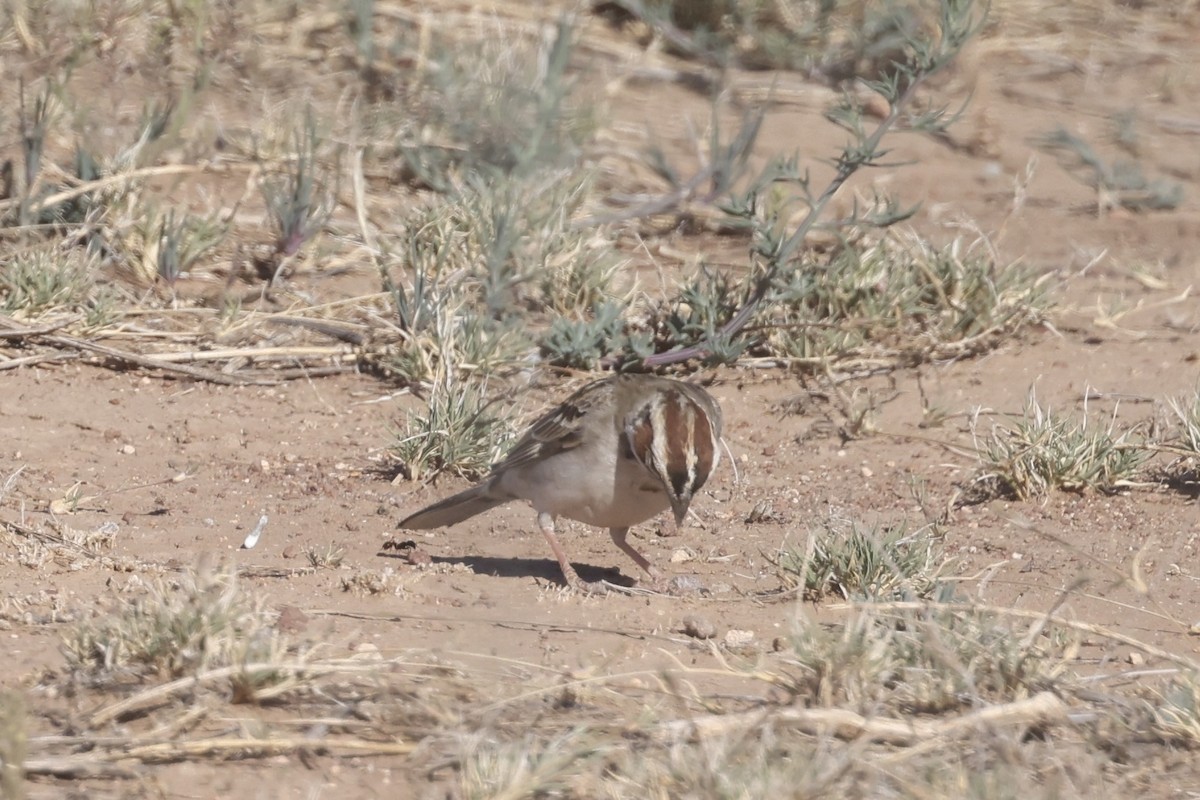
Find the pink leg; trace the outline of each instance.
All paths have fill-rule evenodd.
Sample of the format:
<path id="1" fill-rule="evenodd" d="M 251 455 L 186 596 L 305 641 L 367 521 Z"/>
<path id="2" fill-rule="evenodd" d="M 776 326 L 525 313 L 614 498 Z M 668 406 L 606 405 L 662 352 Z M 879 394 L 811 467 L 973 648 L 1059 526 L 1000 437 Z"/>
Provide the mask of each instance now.
<path id="1" fill-rule="evenodd" d="M 625 553 L 654 580 L 659 580 L 663 577 L 662 573 L 638 552 L 627 540 L 628 528 L 612 528 L 609 532 L 614 544 Z"/>
<path id="2" fill-rule="evenodd" d="M 587 594 L 598 593 L 605 593 L 607 590 L 602 583 L 591 583 L 582 580 L 570 563 L 555 533 L 554 522 L 554 517 L 548 513 L 543 512 L 538 514 L 538 525 L 549 544 L 564 576 L 565 581 L 571 589 Z"/>

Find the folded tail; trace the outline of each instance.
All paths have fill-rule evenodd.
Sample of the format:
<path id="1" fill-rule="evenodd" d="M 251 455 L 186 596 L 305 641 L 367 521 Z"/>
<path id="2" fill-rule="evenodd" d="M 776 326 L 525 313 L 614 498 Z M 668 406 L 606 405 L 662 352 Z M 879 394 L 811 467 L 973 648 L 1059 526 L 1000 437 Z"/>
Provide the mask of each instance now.
<path id="1" fill-rule="evenodd" d="M 453 525 L 508 502 L 513 498 L 493 496 L 489 491 L 490 486 L 486 483 L 471 488 L 429 506 L 411 515 L 399 523 L 399 528 L 414 530 L 430 529 Z"/>

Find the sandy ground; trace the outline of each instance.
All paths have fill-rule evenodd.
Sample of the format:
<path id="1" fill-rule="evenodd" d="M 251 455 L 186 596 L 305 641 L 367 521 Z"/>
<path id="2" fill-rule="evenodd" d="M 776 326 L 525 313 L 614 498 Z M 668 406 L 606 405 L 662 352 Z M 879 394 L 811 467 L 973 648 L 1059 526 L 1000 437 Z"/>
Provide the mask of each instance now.
<path id="1" fill-rule="evenodd" d="M 1163 416 L 1162 400 L 1196 388 L 1200 302 L 1186 292 L 1200 280 L 1200 199 L 1199 94 L 1156 91 L 1169 75 L 1197 76 L 1200 52 L 1180 49 L 1169 63 L 1153 58 L 1107 63 L 1047 75 L 1036 58 L 991 51 L 985 41 L 980 54 L 939 88 L 955 97 L 974 89 L 971 108 L 953 131 L 954 147 L 913 133 L 896 136 L 892 167 L 859 179 L 923 203 L 915 226 L 940 240 L 986 232 L 1002 263 L 1018 260 L 1058 282 L 1053 323 L 1027 331 L 985 357 L 878 376 L 851 385 L 877 401 L 876 434 L 848 439 L 838 435 L 846 420 L 815 382 L 776 370 L 724 369 L 702 373 L 726 413 L 725 437 L 737 471 L 726 464 L 693 505 L 694 517 L 676 536 L 653 522 L 634 530 L 637 546 L 670 575 L 696 576 L 704 591 L 682 596 L 577 596 L 566 591 L 530 510 L 516 503 L 448 530 L 412 534 L 395 528 L 404 514 L 465 485 L 450 478 L 428 485 L 395 482 L 384 451 L 403 415 L 421 402 L 370 375 L 347 375 L 261 387 L 214 386 L 72 362 L 0 373 L 0 474 L 14 476 L 0 512 L 8 521 L 114 533 L 110 567 L 85 558 L 52 560 L 36 569 L 21 564 L 11 549 L 0 555 L 0 584 L 26 614 L 5 616 L 2 685 L 30 691 L 64 666 L 59 637 L 67 620 L 118 605 L 156 572 L 216 563 L 249 568 L 244 584 L 290 615 L 293 634 L 323 642 L 329 654 L 422 652 L 507 660 L 538 670 L 652 669 L 673 663 L 712 664 L 714 656 L 681 634 L 685 616 L 703 616 L 718 632 L 752 631 L 754 645 L 767 654 L 797 612 L 834 619 L 836 612 L 772 598 L 785 585 L 768 558 L 782 546 L 801 546 L 819 521 L 832 515 L 883 524 L 920 520 L 949 506 L 944 545 L 965 590 L 985 602 L 1066 614 L 1196 658 L 1200 643 L 1185 627 L 1200 620 L 1196 559 L 1200 522 L 1192 493 L 1148 483 L 1110 495 L 1057 493 L 1044 500 L 953 504 L 975 473 L 969 418 L 982 408 L 981 431 L 995 414 L 1019 414 L 1030 391 L 1058 411 L 1115 414 L 1123 423 Z M 402 757 L 297 760 L 280 755 L 257 762 L 168 764 L 128 784 L 91 783 L 98 796 L 259 797 L 395 797 L 399 786 L 422 785 Z M 1057 127 L 1099 137 L 1110 114 L 1133 108 L 1143 123 L 1141 164 L 1184 185 L 1187 198 L 1177 210 L 1139 213 L 1097 207 L 1097 195 L 1032 146 L 1031 137 Z M 709 101 L 671 83 L 630 82 L 611 103 L 615 129 L 654 128 L 660 139 L 685 152 L 687 123 L 704 120 Z M 785 75 L 759 144 L 759 155 L 799 148 L 806 154 L 830 154 L 843 137 L 819 116 L 825 92 Z M 561 538 L 583 577 L 629 582 L 639 576 L 603 533 L 568 523 Z M 727 241 L 692 233 L 669 243 L 684 252 L 731 253 Z M 384 594 L 345 590 L 345 579 L 392 572 Z M 344 548 L 341 566 L 308 571 L 307 549 Z M 371 292 L 375 277 L 365 271 L 313 292 Z M 410 538 L 432 563 L 415 567 L 384 543 Z M 77 485 L 86 498 L 72 514 L 51 515 L 50 506 Z M 529 416 L 569 390 L 566 384 L 521 401 Z M 1137 561 L 1150 591 L 1140 596 L 1121 582 Z M 1127 653 L 1102 641 L 1087 658 L 1120 660 Z M 269 520 L 254 550 L 239 547 L 262 515 Z M 64 784 L 38 781 L 33 797 L 63 796 Z M 767 521 L 747 522 L 764 502 L 774 512 Z M 1160 787 L 1163 795 L 1200 788 L 1200 776 L 1189 786 Z M 1134 279 L 1142 267 L 1155 275 L 1152 283 Z"/>

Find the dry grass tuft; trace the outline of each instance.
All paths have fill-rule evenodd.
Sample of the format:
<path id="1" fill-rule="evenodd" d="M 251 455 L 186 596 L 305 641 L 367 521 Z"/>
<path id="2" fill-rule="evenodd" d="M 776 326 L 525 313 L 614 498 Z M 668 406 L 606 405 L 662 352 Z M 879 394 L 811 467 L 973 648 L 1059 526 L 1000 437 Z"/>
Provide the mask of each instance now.
<path id="1" fill-rule="evenodd" d="M 1134 477 L 1153 454 L 1135 428 L 1119 427 L 1115 413 L 1106 423 L 1089 417 L 1086 410 L 1078 419 L 1061 415 L 1041 406 L 1031 390 L 1022 418 L 994 424 L 990 432 L 982 438 L 978 431 L 978 416 L 973 420 L 972 431 L 982 463 L 977 485 L 1021 499 L 1041 497 L 1054 490 L 1081 491 L 1087 489 L 1112 490 Z"/>
<path id="2" fill-rule="evenodd" d="M 121 678 L 147 679 L 153 677 L 173 679 L 231 666 L 257 665 L 231 675 L 230 682 L 235 696 L 248 700 L 283 678 L 268 665 L 281 660 L 289 652 L 286 642 L 272 626 L 271 618 L 258 598 L 248 597 L 240 591 L 235 570 L 222 570 L 189 574 L 152 583 L 146 596 L 128 603 L 111 614 L 77 623 L 64 638 L 64 653 L 71 673 L 85 682 L 102 686 Z"/>

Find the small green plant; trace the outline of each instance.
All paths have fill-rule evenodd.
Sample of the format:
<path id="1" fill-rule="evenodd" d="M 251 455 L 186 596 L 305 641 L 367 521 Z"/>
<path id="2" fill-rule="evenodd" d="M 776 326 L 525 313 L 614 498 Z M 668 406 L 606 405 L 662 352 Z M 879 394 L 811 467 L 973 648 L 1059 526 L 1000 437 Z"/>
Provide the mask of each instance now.
<path id="1" fill-rule="evenodd" d="M 426 411 L 409 413 L 402 429 L 397 431 L 390 449 L 409 480 L 423 479 L 446 471 L 470 479 L 478 478 L 502 456 L 506 445 L 513 436 L 504 419 L 493 412 L 479 387 L 472 382 L 460 382 L 444 375 L 434 382 Z"/>
<path id="2" fill-rule="evenodd" d="M 261 601 L 240 591 L 233 569 L 202 574 L 191 573 L 152 586 L 147 596 L 134 601 L 108 615 L 79 622 L 65 635 L 64 650 L 69 667 L 81 678 L 101 684 L 118 675 L 131 673 L 138 678 L 153 677 L 177 678 L 220 667 L 242 664 L 279 663 L 287 648 L 273 627 Z M 260 666 L 251 672 L 231 677 L 236 695 L 246 700 L 255 690 L 275 681 L 274 671 Z"/>
<path id="3" fill-rule="evenodd" d="M 1061 416 L 1040 405 L 1032 390 L 1021 418 L 995 423 L 986 435 L 980 435 L 977 415 L 972 422 L 972 433 L 982 466 L 976 484 L 1022 499 L 1041 497 L 1054 490 L 1082 491 L 1086 489 L 1113 490 L 1122 481 L 1132 479 L 1152 454 L 1136 436 L 1136 429 L 1117 426 L 1116 411 L 1106 423 L 1089 417 L 1086 411 L 1079 417 Z"/>
<path id="4" fill-rule="evenodd" d="M 360 65 L 364 68 L 369 68 L 375 58 L 375 45 L 373 35 L 373 19 L 375 11 L 375 5 L 374 0 L 351 0 L 347 3 L 348 9 L 347 30 L 352 39 Z"/>
<path id="5" fill-rule="evenodd" d="M 852 137 L 836 160 L 835 176 L 819 189 L 799 167 L 796 157 L 773 158 L 756 176 L 732 192 L 721 208 L 734 226 L 753 231 L 752 269 L 735 294 L 746 298 L 710 337 L 642 359 L 642 367 L 655 368 L 729 351 L 742 339 L 757 340 L 762 336 L 758 324 L 780 300 L 779 289 L 809 271 L 797 266 L 797 253 L 839 189 L 858 171 L 881 164 L 886 152 L 880 143 L 900 118 L 907 118 L 912 129 L 941 134 L 956 116 L 943 108 L 913 110 L 918 88 L 925 80 L 949 66 L 982 25 L 982 17 L 973 2 L 940 2 L 937 20 L 905 34 L 899 51 L 879 78 L 864 83 L 887 104 L 889 111 L 877 125 L 869 129 L 864 105 L 849 94 L 825 116 Z M 864 211 L 856 208 L 852 215 L 829 226 L 837 230 L 852 230 L 858 226 L 888 227 L 913 214 L 889 198 L 881 198 Z M 793 227 L 790 221 L 797 206 L 808 208 L 802 220 Z M 754 130 L 754 125 L 744 125 L 743 130 Z"/>
<path id="6" fill-rule="evenodd" d="M 894 61 L 903 58 L 905 44 L 920 32 L 929 15 L 924 5 L 916 2 L 835 2 L 831 0 L 815 3 L 779 2 L 746 2 L 742 0 L 619 0 L 615 4 L 652 27 L 674 52 L 689 58 L 722 65 L 736 64 L 745 68 L 797 70 L 839 83 L 860 79 L 873 79 L 892 68 Z"/>
<path id="7" fill-rule="evenodd" d="M 849 707 L 872 713 L 885 706 L 909 713 L 942 713 L 980 702 L 1000 702 L 1023 698 L 1045 689 L 1069 687 L 1073 679 L 1067 668 L 1077 658 L 1078 639 L 1055 628 L 1022 630 L 1009 618 L 965 604 L 937 604 L 923 611 L 905 610 L 890 611 L 884 606 L 856 608 L 842 626 L 832 629 L 803 620 L 792 638 L 792 659 L 801 668 L 796 689 L 822 707 Z"/>
<path id="8" fill-rule="evenodd" d="M 735 363 L 755 341 L 749 337 L 739 339 L 723 336 L 721 328 L 747 299 L 746 287 L 737 283 L 726 274 L 702 265 L 696 274 L 686 280 L 675 295 L 652 310 L 650 314 L 654 352 L 668 352 L 696 341 L 706 341 L 711 343 L 705 360 L 710 363 Z"/>
<path id="9" fill-rule="evenodd" d="M 852 761 L 845 751 L 811 737 L 779 735 L 767 712 L 754 731 L 733 731 L 704 736 L 702 741 L 676 741 L 666 745 L 634 748 L 616 747 L 611 755 L 604 795 L 615 800 L 633 800 L 646 797 L 646 787 L 656 787 L 649 797 L 661 800 L 668 798 L 712 798 L 716 800 L 770 800 L 774 798 L 814 798 L 840 795 L 832 786 L 848 771 Z M 859 787 L 870 784 L 870 779 L 863 774 L 856 777 Z"/>
<path id="10" fill-rule="evenodd" d="M 403 266 L 410 277 L 403 281 L 389 264 L 399 259 L 388 255 L 381 265 L 384 287 L 393 299 L 397 324 L 406 339 L 384 367 L 409 380 L 428 380 L 444 364 L 486 375 L 525 359 L 537 340 L 554 363 L 593 364 L 614 346 L 606 337 L 616 336 L 624 326 L 618 306 L 629 291 L 618 284 L 616 248 L 610 239 L 571 229 L 569 211 L 580 200 L 582 184 L 575 178 L 556 175 L 521 178 L 472 179 L 455 194 L 438 197 L 415 212 L 407 222 L 395 250 L 404 255 Z M 571 323 L 592 313 L 598 315 L 599 323 Z M 538 331 L 538 322 L 547 318 L 548 332 Z"/>
<path id="11" fill-rule="evenodd" d="M 406 98 L 401 119 L 394 119 L 394 110 L 387 110 L 380 123 L 395 131 L 397 152 L 413 182 L 451 194 L 469 175 L 516 176 L 559 169 L 573 161 L 580 145 L 593 128 L 586 104 L 572 98 L 574 82 L 567 73 L 575 33 L 571 19 L 561 19 L 552 42 L 534 51 L 520 39 L 490 36 L 468 42 L 434 40 L 429 48 L 432 64 L 391 94 Z"/>
<path id="12" fill-rule="evenodd" d="M 84 318 L 81 326 L 88 330 L 100 330 L 116 324 L 123 315 L 126 304 L 126 300 L 117 289 L 111 286 L 105 285 L 94 288 L 84 305 L 83 310 Z"/>
<path id="13" fill-rule="evenodd" d="M 423 278 L 424 271 L 418 263 L 412 289 L 407 292 L 388 277 L 384 282 L 390 289 L 404 341 L 380 362 L 383 369 L 408 382 L 430 381 L 442 370 L 463 370 L 484 377 L 518 362 L 531 346 L 521 319 L 513 315 L 497 321 L 475 307 L 471 293 L 460 284 L 444 290 Z"/>
<path id="14" fill-rule="evenodd" d="M 780 554 L 777 564 L 788 579 L 804 586 L 805 597 L 816 600 L 832 594 L 845 599 L 949 599 L 951 587 L 940 580 L 948 564 L 928 525 L 910 532 L 906 525 L 865 527 L 851 520 L 830 514 L 823 522 L 821 529 L 812 533 L 809 547 L 804 550 L 790 549 Z"/>
<path id="15" fill-rule="evenodd" d="M 1172 443 L 1186 452 L 1195 455 L 1200 455 L 1200 387 L 1188 397 L 1168 398 L 1166 402 L 1168 409 L 1174 417 L 1171 434 Z"/>
<path id="16" fill-rule="evenodd" d="M 62 252 L 44 248 L 19 253 L 0 266 L 0 307 L 7 313 L 16 313 L 28 317 L 54 310 L 76 310 L 87 305 L 93 294 L 93 274 L 96 266 L 93 258 L 77 250 Z"/>
<path id="17" fill-rule="evenodd" d="M 583 201 L 585 181 L 576 175 L 551 174 L 526 177 L 472 177 L 453 194 L 438 198 L 422 207 L 406 223 L 400 250 L 409 254 L 409 262 L 425 284 L 453 277 L 461 296 L 469 288 L 475 293 L 480 311 L 497 320 L 507 315 L 540 311 L 562 313 L 588 309 L 608 296 L 620 296 L 615 281 L 620 263 L 611 238 L 572 229 L 570 214 Z"/>
<path id="18" fill-rule="evenodd" d="M 274 251 L 279 258 L 292 256 L 321 231 L 334 210 L 337 196 L 337 173 L 329 169 L 323 169 L 320 150 L 324 141 L 318 132 L 314 112 L 308 108 L 301 124 L 292 134 L 293 151 L 285 166 L 263 180 L 261 190 L 275 234 Z"/>
<path id="19" fill-rule="evenodd" d="M 19 94 L 20 132 L 24 165 L 21 201 L 18 211 L 18 224 L 25 226 L 35 222 L 34 205 L 38 178 L 41 172 L 46 140 L 61 109 L 57 88 L 48 82 L 41 93 L 34 99 L 31 110 L 26 108 L 24 83 L 21 82 Z"/>
<path id="20" fill-rule="evenodd" d="M 175 208 L 163 211 L 150 202 L 141 210 L 139 219 L 121 240 L 121 248 L 133 266 L 139 281 L 147 286 L 159 280 L 170 287 L 207 253 L 219 244 L 228 234 L 229 226 L 221 222 L 218 214 L 214 213 L 202 217 L 188 214 L 177 215 Z"/>
<path id="21" fill-rule="evenodd" d="M 553 318 L 549 329 L 541 339 L 541 348 L 548 362 L 563 367 L 590 370 L 596 369 L 602 358 L 615 350 L 624 349 L 640 355 L 647 355 L 651 352 L 649 338 L 634 339 L 625 331 L 624 308 L 615 302 L 607 301 L 595 307 L 592 314 L 582 319 L 572 319 L 564 316 Z"/>
<path id="22" fill-rule="evenodd" d="M 159 234 L 157 254 L 157 275 L 169 285 L 173 285 L 180 275 L 185 273 L 205 254 L 221 242 L 228 233 L 228 225 L 222 224 L 216 214 L 201 217 L 185 214 L 179 219 L 172 209 L 162 218 Z"/>
<path id="23" fill-rule="evenodd" d="M 1184 194 L 1182 184 L 1171 180 L 1147 178 L 1141 166 L 1137 161 L 1122 159 L 1106 162 L 1087 141 L 1061 127 L 1038 138 L 1037 144 L 1043 149 L 1054 154 L 1064 169 L 1078 180 L 1096 190 L 1102 204 L 1117 205 L 1133 211 L 1169 210 L 1177 208 L 1183 201 Z M 1122 139 L 1131 139 L 1131 122 L 1127 121 L 1122 126 Z"/>
<path id="24" fill-rule="evenodd" d="M 327 544 L 323 546 L 312 546 L 306 549 L 305 553 L 309 562 L 314 569 L 336 568 L 342 565 L 346 554 L 345 548 L 334 544 Z"/>
<path id="25" fill-rule="evenodd" d="M 1177 674 L 1160 690 L 1154 690 L 1150 701 L 1146 704 L 1153 726 L 1167 741 L 1182 744 L 1193 749 L 1200 745 L 1200 678 L 1194 670 Z"/>
<path id="26" fill-rule="evenodd" d="M 991 340 L 1041 317 L 1048 302 L 1041 279 L 1015 266 L 998 267 L 985 247 L 970 246 L 959 240 L 939 249 L 911 233 L 892 232 L 881 237 L 853 236 L 821 267 L 803 265 L 782 275 L 773 296 L 777 316 L 766 324 L 770 331 L 769 341 L 778 351 L 803 358 L 858 351 L 900 354 L 925 358 L 958 347 L 986 347 Z"/>
<path id="27" fill-rule="evenodd" d="M 578 775 L 584 765 L 600 754 L 592 736 L 585 728 L 576 728 L 547 741 L 531 735 L 514 742 L 498 742 L 477 734 L 462 739 L 462 796 L 470 800 L 554 796 L 571 786 L 573 776 Z"/>

